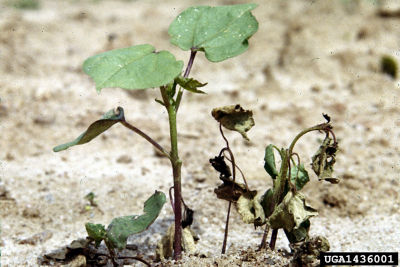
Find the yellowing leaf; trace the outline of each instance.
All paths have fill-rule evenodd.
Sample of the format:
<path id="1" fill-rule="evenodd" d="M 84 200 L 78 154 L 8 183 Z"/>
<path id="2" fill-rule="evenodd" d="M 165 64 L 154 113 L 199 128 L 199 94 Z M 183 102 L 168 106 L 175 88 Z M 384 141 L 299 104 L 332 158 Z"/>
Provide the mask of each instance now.
<path id="1" fill-rule="evenodd" d="M 276 207 L 269 219 L 270 224 L 272 229 L 276 229 L 283 228 L 290 233 L 294 229 L 298 229 L 302 223 L 310 218 L 310 217 L 318 215 L 317 211 L 309 206 L 307 206 L 305 202 L 305 197 L 301 193 L 297 193 L 293 194 L 290 190 L 286 195 L 282 202 Z"/>
<path id="2" fill-rule="evenodd" d="M 257 194 L 248 193 L 241 195 L 237 202 L 236 206 L 239 214 L 240 214 L 242 219 L 244 223 L 250 224 L 254 224 L 255 226 L 259 226 L 264 224 L 265 222 L 265 216 L 263 207 L 261 205 L 261 200 L 262 194 Z"/>
<path id="3" fill-rule="evenodd" d="M 246 134 L 247 130 L 248 131 L 255 125 L 253 117 L 252 118 L 253 114 L 251 110 L 244 110 L 239 104 L 233 105 L 216 108 L 212 109 L 212 116 L 226 128 L 230 130 L 239 132 L 246 140 L 250 140 L 249 139 Z"/>

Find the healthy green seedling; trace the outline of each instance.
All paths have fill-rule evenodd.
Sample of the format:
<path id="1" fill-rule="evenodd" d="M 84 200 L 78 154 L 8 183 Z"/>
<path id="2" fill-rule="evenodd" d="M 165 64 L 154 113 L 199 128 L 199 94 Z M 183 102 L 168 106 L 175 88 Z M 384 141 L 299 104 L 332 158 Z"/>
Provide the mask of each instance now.
<path id="1" fill-rule="evenodd" d="M 114 265 L 118 265 L 115 260 L 117 258 L 114 254 L 115 249 L 121 250 L 126 247 L 128 236 L 142 232 L 148 228 L 155 220 L 158 216 L 166 200 L 165 194 L 157 191 L 144 203 L 144 214 L 139 216 L 135 215 L 119 217 L 112 220 L 107 229 L 101 224 L 86 223 L 85 227 L 88 234 L 89 238 L 95 242 L 97 248 L 103 240 L 110 252 L 111 259 Z"/>
<path id="2" fill-rule="evenodd" d="M 240 55 L 248 49 L 248 39 L 258 30 L 258 22 L 250 12 L 257 6 L 254 4 L 235 5 L 214 7 L 204 6 L 191 7 L 182 12 L 171 24 L 168 31 L 171 43 L 186 51 L 190 49 L 190 58 L 183 74 L 183 62 L 177 60 L 169 51 L 158 51 L 152 46 L 148 44 L 138 45 L 126 48 L 109 51 L 89 58 L 84 62 L 83 69 L 94 81 L 98 91 L 108 87 L 118 87 L 131 90 L 159 87 L 161 98 L 155 100 L 167 110 L 170 132 L 170 140 L 171 146 L 169 151 L 165 149 L 149 136 L 125 120 L 123 108 L 108 112 L 99 120 L 90 125 L 87 131 L 71 142 L 55 147 L 54 151 L 60 151 L 76 145 L 87 143 L 108 129 L 115 124 L 119 123 L 143 137 L 165 156 L 169 159 L 172 167 L 174 196 L 171 200 L 175 216 L 174 251 L 174 258 L 179 259 L 181 255 L 182 219 L 182 211 L 181 172 L 182 161 L 178 152 L 177 115 L 182 99 L 185 90 L 194 93 L 204 93 L 197 88 L 207 85 L 189 77 L 197 52 L 204 52 L 207 59 L 212 62 L 219 62 Z"/>
<path id="3" fill-rule="evenodd" d="M 308 234 L 310 227 L 310 218 L 318 214 L 316 210 L 306 204 L 305 196 L 299 192 L 309 181 L 308 172 L 300 161 L 300 157 L 294 150 L 295 145 L 299 139 L 309 132 L 317 131 L 325 133 L 325 138 L 312 158 L 311 168 L 320 179 L 335 184 L 340 181 L 332 176 L 338 144 L 330 123 L 329 115 L 323 115 L 327 122 L 311 127 L 300 132 L 293 140 L 288 149 L 284 148 L 280 149 L 273 145 L 268 145 L 265 150 L 264 168 L 273 181 L 273 187 L 260 194 L 255 190 L 250 190 L 242 172 L 244 184 L 236 183 L 235 170 L 238 168 L 228 142 L 222 131 L 222 127 L 241 133 L 244 138 L 248 139 L 246 133 L 254 124 L 251 111 L 244 109 L 239 105 L 213 109 L 212 115 L 220 124 L 220 130 L 226 144 L 217 157 L 209 160 L 211 164 L 220 174 L 220 179 L 224 183 L 214 190 L 218 198 L 229 201 L 228 211 L 222 253 L 225 253 L 228 230 L 231 203 L 235 203 L 238 212 L 245 223 L 252 224 L 256 227 L 266 225 L 260 248 L 265 248 L 269 229 L 273 228 L 270 244 L 270 248 L 274 250 L 278 229 L 283 229 L 290 243 L 293 247 L 300 242 L 308 242 L 305 247 L 314 246 L 314 242 L 322 250 L 329 250 L 329 244 L 325 238 L 320 237 L 314 240 L 310 239 Z M 281 159 L 280 170 L 276 168 L 274 149 L 278 152 Z M 233 164 L 230 169 L 225 162 L 225 151 L 230 155 L 226 158 Z M 298 255 L 297 260 L 302 258 Z"/>

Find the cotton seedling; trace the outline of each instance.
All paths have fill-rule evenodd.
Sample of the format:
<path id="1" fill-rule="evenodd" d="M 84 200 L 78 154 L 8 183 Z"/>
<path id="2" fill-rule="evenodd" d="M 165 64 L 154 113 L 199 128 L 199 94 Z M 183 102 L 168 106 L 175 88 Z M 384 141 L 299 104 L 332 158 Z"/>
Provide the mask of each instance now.
<path id="1" fill-rule="evenodd" d="M 190 7 L 178 15 L 170 26 L 168 31 L 171 43 L 186 51 L 190 51 L 189 60 L 183 72 L 184 63 L 176 59 L 174 55 L 167 51 L 159 51 L 150 44 L 137 45 L 126 48 L 113 50 L 90 57 L 83 63 L 83 69 L 94 81 L 99 92 L 104 88 L 115 87 L 131 90 L 138 90 L 152 88 L 159 88 L 160 96 L 156 101 L 166 109 L 168 115 L 170 144 L 170 150 L 166 149 L 148 135 L 127 121 L 122 107 L 109 111 L 99 120 L 90 125 L 88 129 L 73 141 L 53 148 L 55 152 L 61 151 L 73 146 L 87 143 L 114 125 L 119 123 L 141 136 L 157 149 L 164 156 L 170 160 L 173 179 L 173 196 L 171 200 L 175 217 L 174 244 L 174 259 L 180 259 L 182 251 L 182 210 L 181 169 L 183 160 L 179 157 L 178 142 L 177 115 L 185 91 L 198 94 L 205 93 L 198 88 L 204 87 L 207 83 L 200 82 L 193 78 L 189 77 L 196 55 L 200 52 L 204 52 L 207 59 L 212 62 L 220 62 L 239 55 L 246 51 L 249 45 L 248 40 L 258 30 L 258 22 L 250 12 L 256 7 L 255 3 L 214 7 L 206 6 Z M 110 233 L 100 226 L 87 223 L 86 227 L 90 236 L 97 242 L 104 240 L 110 242 L 111 238 L 103 239 Z M 126 231 L 123 239 L 115 239 L 115 243 L 110 247 L 121 249 L 126 245 L 126 237 L 136 231 Z M 120 223 L 129 223 L 129 228 L 134 227 L 132 220 L 114 219 L 114 226 Z M 158 209 L 164 202 L 162 195 L 159 191 L 157 209 L 151 213 L 158 215 Z"/>
<path id="2" fill-rule="evenodd" d="M 265 191 L 250 190 L 242 171 L 237 166 L 228 141 L 223 132 L 223 128 L 239 132 L 244 138 L 248 140 L 246 133 L 254 126 L 252 111 L 244 109 L 239 105 L 216 108 L 212 111 L 212 115 L 219 123 L 221 134 L 226 143 L 226 147 L 222 148 L 218 156 L 210 159 L 210 163 L 220 174 L 219 178 L 224 182 L 214 190 L 218 198 L 229 201 L 225 232 L 222 248 L 222 253 L 226 252 L 229 224 L 229 213 L 233 202 L 243 221 L 256 227 L 266 225 L 260 248 L 265 248 L 269 229 L 273 229 L 269 246 L 274 249 L 279 228 L 283 229 L 295 253 L 295 260 L 307 264 L 306 260 L 312 260 L 319 256 L 319 252 L 329 250 L 329 243 L 325 237 L 310 238 L 308 233 L 310 228 L 310 218 L 319 213 L 307 204 L 304 196 L 300 191 L 309 181 L 309 175 L 294 148 L 299 139 L 308 133 L 315 131 L 325 133 L 325 137 L 318 150 L 312 157 L 311 167 L 320 180 L 326 181 L 335 184 L 339 182 L 338 178 L 333 177 L 333 167 L 336 161 L 336 153 L 338 149 L 338 144 L 328 115 L 324 114 L 325 122 L 301 131 L 293 140 L 288 148 L 279 148 L 271 144 L 265 148 L 264 169 L 272 179 L 274 185 Z M 236 182 L 236 169 L 240 170 L 245 184 Z M 278 153 L 281 159 L 279 171 L 276 166 L 274 150 Z M 229 160 L 232 166 L 230 167 L 225 163 L 225 158 Z M 307 257 L 302 256 L 307 253 Z"/>

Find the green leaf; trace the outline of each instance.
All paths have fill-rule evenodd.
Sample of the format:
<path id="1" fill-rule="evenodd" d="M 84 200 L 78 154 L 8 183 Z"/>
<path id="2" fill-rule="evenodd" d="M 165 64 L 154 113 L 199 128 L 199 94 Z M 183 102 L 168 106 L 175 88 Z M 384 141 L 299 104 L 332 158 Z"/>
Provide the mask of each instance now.
<path id="1" fill-rule="evenodd" d="M 273 191 L 270 187 L 264 194 L 261 199 L 261 204 L 264 210 L 265 217 L 268 218 L 272 213 L 273 208 L 274 210 L 273 201 Z"/>
<path id="2" fill-rule="evenodd" d="M 155 52 L 155 48 L 150 45 L 146 44 L 144 45 L 139 45 L 126 48 L 113 50 L 90 57 L 84 62 L 83 69 L 88 75 L 92 77 L 96 84 L 96 88 L 99 92 L 102 88 L 109 87 L 118 87 L 126 89 L 143 89 L 157 87 L 170 83 L 177 76 L 181 73 L 183 66 L 183 61 L 176 61 L 175 57 L 167 51 Z"/>
<path id="3" fill-rule="evenodd" d="M 291 182 L 296 185 L 296 189 L 299 190 L 300 190 L 309 182 L 309 178 L 307 170 L 305 169 L 303 164 L 301 164 L 298 166 L 296 165 L 291 168 L 291 173 L 290 178 L 291 176 Z"/>
<path id="4" fill-rule="evenodd" d="M 264 161 L 265 161 L 264 168 L 270 176 L 274 179 L 277 177 L 278 173 L 276 169 L 274 153 L 274 146 L 271 144 L 266 147 Z"/>
<path id="5" fill-rule="evenodd" d="M 85 226 L 87 232 L 89 237 L 93 239 L 95 242 L 95 246 L 98 247 L 103 239 L 106 237 L 106 231 L 104 225 L 100 224 L 86 223 Z"/>
<path id="6" fill-rule="evenodd" d="M 70 142 L 54 147 L 52 151 L 57 152 L 67 149 L 72 146 L 84 144 L 89 142 L 96 137 L 107 130 L 116 123 L 120 122 L 125 121 L 124 115 L 124 111 L 122 107 L 118 107 L 116 111 L 115 110 L 111 110 L 104 114 L 102 118 L 98 120 L 91 124 L 87 130 L 74 140 Z"/>
<path id="7" fill-rule="evenodd" d="M 310 220 L 307 220 L 300 224 L 300 226 L 296 229 L 294 229 L 290 232 L 289 232 L 285 230 L 285 233 L 290 243 L 297 243 L 305 240 L 308 239 L 309 235 L 308 235 L 310 227 Z"/>
<path id="8" fill-rule="evenodd" d="M 236 105 L 226 106 L 212 109 L 212 116 L 226 128 L 230 130 L 239 132 L 246 140 L 250 140 L 249 139 L 246 134 L 247 130 L 248 131 L 255 125 L 254 120 L 252 116 L 253 114 L 251 110 L 245 110 L 238 104 Z"/>
<path id="9" fill-rule="evenodd" d="M 196 80 L 192 78 L 186 78 L 181 76 L 177 76 L 179 77 L 175 78 L 176 82 L 183 88 L 193 93 L 197 93 L 204 94 L 206 93 L 202 91 L 197 89 L 198 87 L 202 87 L 208 84 L 206 83 L 203 84 Z"/>
<path id="10" fill-rule="evenodd" d="M 166 201 L 166 198 L 164 193 L 156 191 L 144 204 L 144 214 L 139 216 L 138 215 L 118 217 L 113 219 L 107 230 L 107 244 L 111 246 L 112 248 L 116 248 L 120 250 L 126 247 L 127 238 L 131 235 L 139 233 L 147 229 L 155 220 L 158 216 L 162 208 Z"/>
<path id="11" fill-rule="evenodd" d="M 318 215 L 317 211 L 305 203 L 305 197 L 300 193 L 294 193 L 290 190 L 286 195 L 283 200 L 275 209 L 269 219 L 270 224 L 272 229 L 277 229 L 282 228 L 289 232 L 290 232 L 294 229 L 298 229 L 302 223 L 310 218 L 310 217 Z"/>
<path id="12" fill-rule="evenodd" d="M 246 51 L 248 47 L 248 39 L 258 30 L 258 22 L 250 11 L 256 8 L 257 4 L 239 4 L 241 5 L 220 6 L 216 7 L 204 6 L 191 7 L 182 12 L 171 24 L 168 32 L 171 38 L 171 43 L 179 47 L 184 50 L 194 49 L 205 52 L 207 59 L 213 62 L 219 62 L 238 55 Z"/>

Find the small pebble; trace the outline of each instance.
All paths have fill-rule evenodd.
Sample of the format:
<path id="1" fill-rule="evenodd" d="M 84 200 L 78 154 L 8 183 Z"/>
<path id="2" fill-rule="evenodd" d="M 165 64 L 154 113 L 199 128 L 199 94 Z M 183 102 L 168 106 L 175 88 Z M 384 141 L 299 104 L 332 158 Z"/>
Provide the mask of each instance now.
<path id="1" fill-rule="evenodd" d="M 126 155 L 122 155 L 117 159 L 117 163 L 128 164 L 132 162 L 132 158 L 130 156 Z"/>

